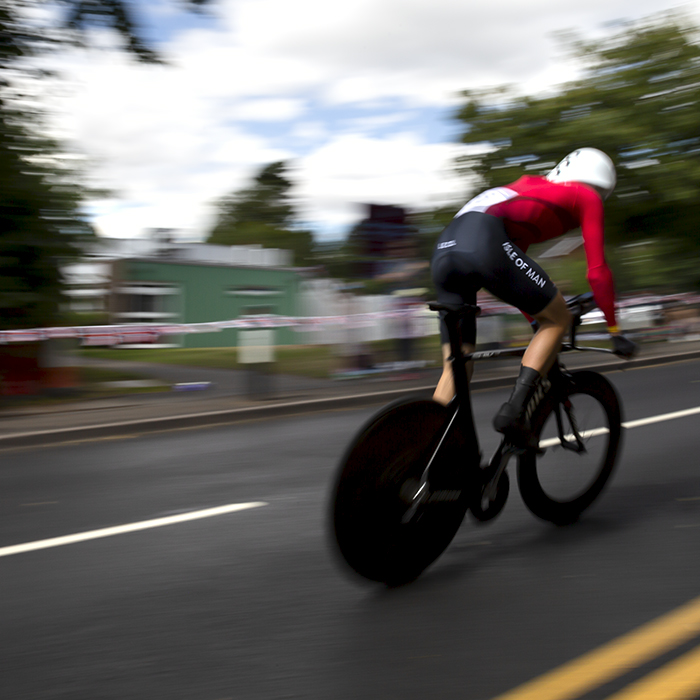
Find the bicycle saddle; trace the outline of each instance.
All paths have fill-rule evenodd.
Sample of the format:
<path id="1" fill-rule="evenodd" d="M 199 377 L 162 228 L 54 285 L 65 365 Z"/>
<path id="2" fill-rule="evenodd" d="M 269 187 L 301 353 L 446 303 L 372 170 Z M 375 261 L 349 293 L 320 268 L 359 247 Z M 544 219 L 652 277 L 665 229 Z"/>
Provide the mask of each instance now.
<path id="1" fill-rule="evenodd" d="M 481 310 L 480 307 L 468 304 L 456 304 L 433 302 L 428 302 L 428 309 L 435 311 L 442 311 L 450 313 L 456 313 L 460 315 L 469 315 L 467 314 L 479 315 Z"/>

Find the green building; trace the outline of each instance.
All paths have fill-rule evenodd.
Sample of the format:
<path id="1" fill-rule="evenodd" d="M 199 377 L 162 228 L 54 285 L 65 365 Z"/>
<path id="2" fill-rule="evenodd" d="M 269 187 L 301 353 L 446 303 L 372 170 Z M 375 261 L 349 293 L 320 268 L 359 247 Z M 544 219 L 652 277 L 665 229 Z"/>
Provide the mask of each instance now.
<path id="1" fill-rule="evenodd" d="M 149 257 L 120 259 L 113 262 L 112 284 L 109 296 L 110 321 L 117 324 L 140 323 L 146 324 L 155 323 L 196 324 L 269 314 L 288 316 L 298 316 L 299 295 L 302 278 L 299 270 L 267 264 L 260 265 L 248 264 L 240 265 L 188 260 Z M 238 345 L 239 329 L 225 329 L 218 332 L 190 333 L 164 339 L 170 343 L 186 348 L 207 347 L 229 347 Z M 298 334 L 291 328 L 276 328 L 275 333 L 275 345 L 295 344 L 299 342 Z"/>

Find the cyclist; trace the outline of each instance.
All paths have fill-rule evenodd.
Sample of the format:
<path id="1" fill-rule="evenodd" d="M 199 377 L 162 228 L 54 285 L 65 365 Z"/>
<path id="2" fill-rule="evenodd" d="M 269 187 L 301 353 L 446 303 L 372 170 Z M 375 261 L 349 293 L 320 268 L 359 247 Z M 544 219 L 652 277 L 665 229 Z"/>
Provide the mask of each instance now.
<path id="1" fill-rule="evenodd" d="M 520 371 L 511 396 L 494 417 L 494 427 L 516 444 L 528 444 L 530 429 L 528 415 L 548 386 L 546 376 L 555 359 L 570 323 L 570 316 L 562 295 L 541 267 L 525 254 L 530 245 L 558 237 L 571 230 L 581 227 L 588 269 L 587 278 L 599 307 L 603 312 L 615 351 L 619 356 L 630 357 L 636 352 L 636 345 L 620 333 L 615 314 L 615 296 L 613 278 L 604 256 L 604 221 L 603 202 L 612 192 L 616 184 L 615 166 L 607 155 L 596 148 L 581 148 L 569 154 L 546 176 L 523 176 L 512 184 L 487 190 L 469 201 L 440 235 L 431 260 L 432 277 L 441 303 L 476 304 L 476 292 L 483 287 L 505 302 L 519 308 L 532 323 L 535 333 L 522 359 Z M 450 350 L 445 324 L 442 320 L 443 372 L 434 394 L 434 400 L 447 404 L 454 396 L 454 385 L 449 360 Z M 462 335 L 467 353 L 475 349 L 476 323 L 473 317 L 463 322 Z"/>

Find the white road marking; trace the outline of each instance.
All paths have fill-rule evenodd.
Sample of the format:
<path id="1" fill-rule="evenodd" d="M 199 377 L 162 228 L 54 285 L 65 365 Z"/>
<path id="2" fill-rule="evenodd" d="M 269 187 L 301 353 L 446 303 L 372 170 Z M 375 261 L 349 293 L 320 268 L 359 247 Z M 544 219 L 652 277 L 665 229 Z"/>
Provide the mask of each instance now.
<path id="1" fill-rule="evenodd" d="M 693 408 L 651 417 L 623 423 L 623 427 L 628 428 L 634 428 L 646 425 L 689 416 L 692 415 L 700 414 L 700 407 Z"/>
<path id="2" fill-rule="evenodd" d="M 608 428 L 597 428 L 580 432 L 581 439 L 585 439 L 609 433 Z M 539 443 L 539 447 L 544 448 L 559 445 L 560 441 L 559 437 L 542 440 Z M 573 433 L 565 435 L 566 441 L 571 441 L 575 440 Z"/>
<path id="3" fill-rule="evenodd" d="M 264 502 L 251 502 L 245 503 L 233 504 L 149 520 L 58 537 L 10 546 L 0 548 L 0 557 L 61 546 L 96 539 L 202 519 L 268 505 Z M 691 409 L 683 410 L 623 423 L 623 427 L 628 429 L 689 416 L 700 414 L 700 406 Z M 587 438 L 607 433 L 607 428 L 598 428 L 582 433 L 582 437 Z M 558 444 L 559 438 L 553 438 L 539 442 L 541 447 L 546 447 Z"/>
<path id="4" fill-rule="evenodd" d="M 66 545 L 96 539 L 175 524 L 185 522 L 208 518 L 267 505 L 265 502 L 249 502 L 245 503 L 232 504 L 143 521 L 137 522 L 69 535 L 4 547 L 0 548 L 0 557 Z"/>
<path id="5" fill-rule="evenodd" d="M 700 407 L 683 410 L 622 423 L 623 428 L 630 429 L 693 415 L 700 414 Z M 609 433 L 608 428 L 597 428 L 581 432 L 581 437 L 584 439 Z M 539 446 L 542 448 L 550 447 L 559 444 L 561 440 L 557 437 L 540 441 Z M 569 441 L 574 439 L 573 433 L 565 436 Z"/>

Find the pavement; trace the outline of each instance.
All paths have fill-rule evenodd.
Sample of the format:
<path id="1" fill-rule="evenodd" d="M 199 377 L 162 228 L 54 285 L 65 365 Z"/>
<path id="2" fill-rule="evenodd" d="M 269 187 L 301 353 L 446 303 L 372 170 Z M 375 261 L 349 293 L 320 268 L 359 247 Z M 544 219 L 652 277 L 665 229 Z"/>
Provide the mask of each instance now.
<path id="1" fill-rule="evenodd" d="M 144 394 L 127 394 L 106 399 L 71 400 L 39 405 L 7 404 L 0 409 L 0 448 L 24 447 L 137 435 L 151 432 L 197 428 L 304 413 L 380 405 L 407 395 L 431 396 L 440 374 L 439 367 L 399 373 L 374 375 L 344 380 L 328 380 L 278 375 L 263 377 L 239 370 L 221 370 L 125 362 L 109 364 L 128 368 L 131 372 L 142 373 L 146 381 L 155 381 L 171 390 Z M 659 364 L 700 358 L 700 338 L 643 345 L 636 359 L 625 361 L 609 354 L 574 352 L 563 355 L 564 364 L 571 369 L 590 367 L 606 372 L 624 371 Z M 472 381 L 473 391 L 511 385 L 518 372 L 519 357 L 484 360 L 477 363 Z"/>

